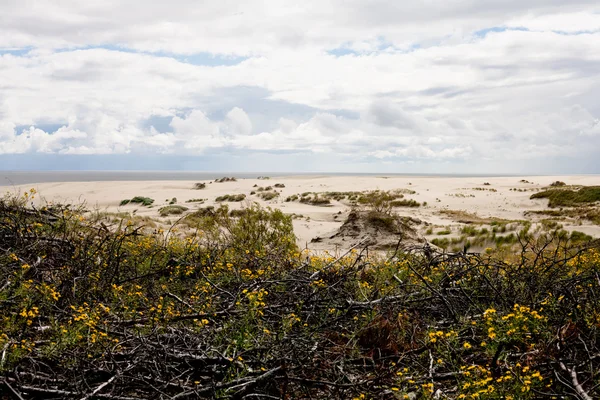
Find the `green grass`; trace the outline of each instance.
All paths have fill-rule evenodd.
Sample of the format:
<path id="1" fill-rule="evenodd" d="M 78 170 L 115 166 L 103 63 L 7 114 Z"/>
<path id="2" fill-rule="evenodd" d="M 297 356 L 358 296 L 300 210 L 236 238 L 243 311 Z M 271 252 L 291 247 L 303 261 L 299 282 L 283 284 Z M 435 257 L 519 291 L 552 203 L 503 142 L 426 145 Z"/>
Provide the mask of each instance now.
<path id="1" fill-rule="evenodd" d="M 566 183 L 561 181 L 555 181 L 549 185 L 552 187 L 559 187 L 566 186 Z"/>
<path id="2" fill-rule="evenodd" d="M 246 195 L 244 194 L 227 194 L 222 196 L 218 196 L 215 200 L 217 202 L 239 202 L 243 201 L 246 197 Z"/>
<path id="3" fill-rule="evenodd" d="M 177 205 L 171 205 L 160 208 L 159 211 L 160 216 L 165 217 L 171 215 L 179 215 L 188 210 L 188 208 L 183 206 Z"/>
<path id="4" fill-rule="evenodd" d="M 583 187 L 578 190 L 560 189 L 551 189 L 536 193 L 530 196 L 531 199 L 548 199 L 549 201 L 548 205 L 552 208 L 559 207 L 574 207 L 591 204 L 600 201 L 600 186 L 590 186 L 588 187 Z"/>
<path id="5" fill-rule="evenodd" d="M 420 207 L 421 205 L 422 204 L 412 199 L 403 199 L 401 200 L 394 200 L 389 202 L 390 206 L 395 207 L 409 207 L 413 208 Z"/>
<path id="6" fill-rule="evenodd" d="M 268 201 L 276 198 L 279 197 L 280 194 L 278 192 L 266 191 L 265 192 L 259 193 L 258 196 L 259 197 L 263 200 Z"/>
<path id="7" fill-rule="evenodd" d="M 215 183 L 233 182 L 235 182 L 238 180 L 234 177 L 222 177 L 224 178 L 215 179 Z"/>
<path id="8" fill-rule="evenodd" d="M 600 211 L 597 207 L 583 206 L 582 207 L 562 209 L 560 210 L 555 209 L 551 210 L 545 210 L 531 211 L 526 214 L 550 216 L 554 218 L 565 219 L 570 218 L 578 220 L 588 220 L 594 224 L 600 225 Z"/>
<path id="9" fill-rule="evenodd" d="M 144 206 L 150 206 L 154 203 L 154 199 L 152 199 L 148 197 L 141 196 L 137 196 L 131 199 L 126 199 L 121 201 L 120 204 L 122 206 L 132 203 L 135 204 L 140 204 Z"/>

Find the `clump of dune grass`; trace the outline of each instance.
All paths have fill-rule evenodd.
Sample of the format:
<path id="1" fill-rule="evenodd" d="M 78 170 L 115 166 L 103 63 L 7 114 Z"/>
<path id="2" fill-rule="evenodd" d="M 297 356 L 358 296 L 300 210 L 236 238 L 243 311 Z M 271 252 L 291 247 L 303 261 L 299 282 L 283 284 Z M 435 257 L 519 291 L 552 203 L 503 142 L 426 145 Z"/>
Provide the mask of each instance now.
<path id="1" fill-rule="evenodd" d="M 131 203 L 132 204 L 139 204 L 143 206 L 150 206 L 154 203 L 154 199 L 149 198 L 149 197 L 140 196 L 136 196 L 131 199 L 125 199 L 120 202 L 120 205 L 123 206 Z"/>
<path id="2" fill-rule="evenodd" d="M 244 194 L 227 194 L 225 195 L 219 196 L 214 200 L 217 202 L 239 202 L 243 201 L 246 197 L 246 195 Z"/>
<path id="3" fill-rule="evenodd" d="M 552 208 L 559 207 L 575 207 L 600 202 L 600 186 L 589 186 L 587 187 L 582 187 L 576 190 L 564 189 L 551 189 L 536 193 L 530 196 L 531 199 L 540 199 L 545 198 L 549 200 L 548 206 Z"/>
<path id="4" fill-rule="evenodd" d="M 566 183 L 562 181 L 558 181 L 558 180 L 553 182 L 549 185 L 552 187 L 561 187 L 566 186 Z"/>
<path id="5" fill-rule="evenodd" d="M 496 217 L 481 217 L 475 213 L 471 213 L 467 211 L 461 210 L 442 210 L 438 213 L 449 218 L 457 222 L 468 224 L 478 224 L 501 225 L 506 224 L 514 221 Z"/>
<path id="6" fill-rule="evenodd" d="M 304 196 L 299 199 L 300 203 L 318 206 L 327 206 L 331 204 L 331 202 L 329 199 L 322 197 L 317 194 L 312 195 L 314 196 L 307 195 L 309 196 Z"/>
<path id="7" fill-rule="evenodd" d="M 269 201 L 276 198 L 280 196 L 281 195 L 277 192 L 271 191 L 266 191 L 258 194 L 258 197 L 262 199 L 262 200 Z"/>
<path id="8" fill-rule="evenodd" d="M 224 178 L 215 179 L 215 183 L 233 182 L 235 182 L 238 180 L 234 177 L 222 177 Z"/>
<path id="9" fill-rule="evenodd" d="M 400 200 L 396 200 L 390 201 L 390 206 L 395 207 L 409 207 L 413 208 L 420 207 L 421 205 L 422 204 L 412 199 L 402 199 Z"/>
<path id="10" fill-rule="evenodd" d="M 188 210 L 188 208 L 180 205 L 171 205 L 160 208 L 159 211 L 160 216 L 165 217 L 171 215 L 179 215 Z"/>

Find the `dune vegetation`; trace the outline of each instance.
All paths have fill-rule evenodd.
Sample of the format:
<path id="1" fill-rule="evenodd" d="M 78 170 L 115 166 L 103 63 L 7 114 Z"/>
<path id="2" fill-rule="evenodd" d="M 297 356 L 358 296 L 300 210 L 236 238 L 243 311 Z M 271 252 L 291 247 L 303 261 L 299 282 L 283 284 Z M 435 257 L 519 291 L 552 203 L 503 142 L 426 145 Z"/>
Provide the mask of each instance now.
<path id="1" fill-rule="evenodd" d="M 515 242 L 483 254 L 442 252 L 428 245 L 404 246 L 401 241 L 389 254 L 356 247 L 342 254 L 311 254 L 297 248 L 290 217 L 277 210 L 251 205 L 232 215 L 225 206 L 192 214 L 167 230 L 146 227 L 144 222 L 127 217 L 107 219 L 80 207 L 55 204 L 36 208 L 31 205 L 32 191 L 19 196 L 0 199 L 0 392 L 11 399 L 160 399 L 224 398 L 239 399 L 313 398 L 366 399 L 471 399 L 600 398 L 600 244 L 596 241 L 583 242 L 551 231 L 534 234 L 524 230 L 515 234 Z M 481 234 L 469 229 L 464 235 Z"/>
<path id="2" fill-rule="evenodd" d="M 559 207 L 574 207 L 592 204 L 600 201 L 600 186 L 587 186 L 575 190 L 567 189 L 550 189 L 536 193 L 531 196 L 531 199 L 545 198 L 549 200 L 548 206 L 552 208 Z M 560 185 L 552 184 L 556 186 Z"/>

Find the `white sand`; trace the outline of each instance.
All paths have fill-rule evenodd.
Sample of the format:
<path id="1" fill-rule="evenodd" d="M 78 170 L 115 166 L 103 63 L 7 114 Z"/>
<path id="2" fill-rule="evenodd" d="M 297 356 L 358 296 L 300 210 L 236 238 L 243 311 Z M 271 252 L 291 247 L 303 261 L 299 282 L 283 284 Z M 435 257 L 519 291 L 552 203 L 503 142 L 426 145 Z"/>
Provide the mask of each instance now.
<path id="1" fill-rule="evenodd" d="M 10 191 L 24 191 L 35 187 L 43 200 L 76 203 L 85 202 L 88 206 L 111 212 L 137 210 L 136 215 L 158 217 L 158 209 L 175 196 L 179 204 L 189 207 L 191 211 L 198 208 L 217 204 L 213 201 L 219 195 L 245 193 L 248 199 L 241 203 L 227 203 L 231 209 L 241 207 L 249 201 L 255 201 L 262 205 L 280 209 L 286 213 L 305 216 L 293 222 L 299 245 L 303 247 L 314 237 L 327 235 L 335 231 L 342 224 L 349 206 L 332 200 L 332 206 L 323 207 L 284 201 L 287 196 L 305 192 L 350 191 L 409 189 L 418 193 L 404 196 L 428 205 L 417 208 L 396 208 L 399 214 L 418 218 L 438 226 L 457 224 L 439 213 L 440 209 L 463 210 L 484 217 L 495 217 L 513 220 L 525 218 L 524 211 L 547 209 L 547 200 L 533 200 L 529 198 L 535 189 L 546 187 L 553 181 L 560 180 L 570 185 L 600 185 L 600 175 L 570 176 L 479 177 L 386 177 L 317 176 L 273 178 L 269 180 L 241 179 L 236 182 L 214 183 L 206 182 L 206 189 L 194 191 L 193 186 L 196 181 L 164 181 L 72 182 L 31 184 L 8 189 Z M 277 183 L 285 184 L 285 188 L 276 190 L 281 192 L 279 198 L 266 202 L 251 194 L 254 185 L 266 187 Z M 154 207 L 150 208 L 135 205 L 119 206 L 121 201 L 135 196 L 145 196 L 155 199 Z M 600 238 L 600 226 L 585 225 L 565 225 L 565 229 L 575 229 Z M 185 202 L 192 198 L 208 199 L 203 205 Z M 526 192 L 510 191 L 511 188 L 530 189 Z M 473 190 L 475 188 L 494 189 L 498 192 Z M 483 182 L 489 182 L 490 186 L 484 186 Z M 533 183 L 524 183 L 520 180 L 526 180 Z M 342 215 L 335 216 L 341 211 Z"/>

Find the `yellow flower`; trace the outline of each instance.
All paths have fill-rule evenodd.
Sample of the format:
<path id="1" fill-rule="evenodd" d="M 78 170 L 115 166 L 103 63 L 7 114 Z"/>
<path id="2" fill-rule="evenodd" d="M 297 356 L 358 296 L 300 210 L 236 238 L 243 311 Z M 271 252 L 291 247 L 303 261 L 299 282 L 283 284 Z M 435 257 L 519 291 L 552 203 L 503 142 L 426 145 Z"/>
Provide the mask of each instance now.
<path id="1" fill-rule="evenodd" d="M 466 349 L 470 349 L 472 346 L 467 342 L 466 341 L 463 345 L 464 348 Z"/>

